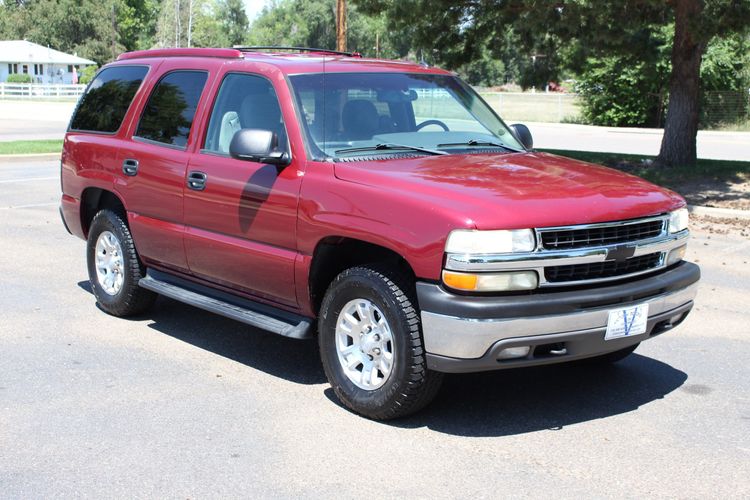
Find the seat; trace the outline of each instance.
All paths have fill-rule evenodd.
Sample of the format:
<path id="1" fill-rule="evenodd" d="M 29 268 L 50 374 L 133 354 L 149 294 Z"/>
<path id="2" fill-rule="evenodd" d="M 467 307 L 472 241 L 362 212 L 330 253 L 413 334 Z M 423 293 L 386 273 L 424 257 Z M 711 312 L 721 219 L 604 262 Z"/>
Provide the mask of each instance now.
<path id="1" fill-rule="evenodd" d="M 220 124 L 220 128 L 218 150 L 221 153 L 229 153 L 229 146 L 235 133 L 241 129 L 240 119 L 237 112 L 233 111 L 227 111 L 223 116 Z"/>
<path id="2" fill-rule="evenodd" d="M 380 125 L 380 117 L 374 104 L 367 100 L 350 100 L 344 105 L 342 113 L 343 136 L 347 140 L 363 140 L 370 139 L 379 131 Z"/>
<path id="3" fill-rule="evenodd" d="M 284 126 L 281 120 L 281 111 L 276 97 L 269 95 L 251 94 L 244 98 L 241 104 L 239 112 L 239 118 L 242 128 L 249 129 L 254 129 L 269 130 L 277 134 L 279 145 L 286 145 L 286 134 Z"/>

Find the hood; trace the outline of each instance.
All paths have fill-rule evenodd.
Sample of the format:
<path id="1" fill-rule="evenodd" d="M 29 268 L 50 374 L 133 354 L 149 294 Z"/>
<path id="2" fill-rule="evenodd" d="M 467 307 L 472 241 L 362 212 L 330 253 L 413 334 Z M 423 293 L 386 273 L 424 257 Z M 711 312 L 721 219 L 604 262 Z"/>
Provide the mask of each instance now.
<path id="1" fill-rule="evenodd" d="M 339 179 L 380 188 L 389 192 L 422 198 L 424 202 L 454 215 L 459 214 L 479 229 L 505 229 L 558 226 L 623 220 L 660 214 L 686 205 L 679 195 L 634 176 L 601 166 L 544 153 L 527 153 L 426 156 L 403 159 L 335 163 L 335 173 Z"/>

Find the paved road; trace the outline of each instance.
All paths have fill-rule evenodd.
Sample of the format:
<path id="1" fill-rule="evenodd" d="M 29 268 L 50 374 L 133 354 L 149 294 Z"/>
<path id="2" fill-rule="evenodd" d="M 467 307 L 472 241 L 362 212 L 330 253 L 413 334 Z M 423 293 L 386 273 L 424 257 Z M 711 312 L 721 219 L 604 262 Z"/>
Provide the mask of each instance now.
<path id="1" fill-rule="evenodd" d="M 630 154 L 655 155 L 659 153 L 663 133 L 662 129 L 649 129 L 601 127 L 582 125 L 546 123 L 528 123 L 537 148 L 621 153 Z M 750 132 L 699 131 L 697 141 L 698 158 L 705 158 L 738 161 L 750 161 Z"/>
<path id="2" fill-rule="evenodd" d="M 607 369 L 552 367 L 448 377 L 435 403 L 420 415 L 392 423 L 372 423 L 340 408 L 325 381 L 313 344 L 270 335 L 162 298 L 150 314 L 131 320 L 112 318 L 97 309 L 87 283 L 83 242 L 66 235 L 59 220 L 56 205 L 59 187 L 55 162 L 0 164 L 0 497 L 7 498 L 95 497 L 178 498 L 270 496 L 287 497 L 549 497 L 750 498 L 750 270 L 750 240 L 697 231 L 688 254 L 703 266 L 704 276 L 696 309 L 683 327 L 647 343 L 621 365 Z"/>
<path id="3" fill-rule="evenodd" d="M 529 123 L 536 147 L 569 150 L 596 151 L 652 155 L 658 154 L 663 130 L 655 129 L 615 128 L 567 124 L 545 123 Z M 63 137 L 74 106 L 73 102 L 24 102 L 0 101 L 0 141 L 28 139 L 54 139 Z M 701 131 L 698 136 L 698 154 L 700 158 L 709 158 L 731 160 L 750 161 L 750 132 L 709 132 Z"/>
<path id="4" fill-rule="evenodd" d="M 76 102 L 68 101 L 58 102 L 0 101 L 0 141 L 54 139 L 63 139 L 70 118 Z"/>

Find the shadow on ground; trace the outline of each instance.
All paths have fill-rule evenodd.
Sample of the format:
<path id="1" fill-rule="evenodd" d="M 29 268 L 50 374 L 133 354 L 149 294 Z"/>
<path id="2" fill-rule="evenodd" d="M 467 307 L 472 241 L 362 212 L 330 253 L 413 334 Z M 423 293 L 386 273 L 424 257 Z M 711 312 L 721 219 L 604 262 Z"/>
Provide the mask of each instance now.
<path id="1" fill-rule="evenodd" d="M 327 382 L 318 356 L 317 343 L 313 341 L 291 339 L 263 331 L 200 309 L 186 305 L 164 297 L 159 297 L 153 309 L 144 315 L 128 318 L 135 321 L 148 321 L 148 327 L 186 343 L 294 383 L 303 384 L 321 384 Z M 79 287 L 91 293 L 89 281 L 78 282 Z"/>
<path id="2" fill-rule="evenodd" d="M 404 428 L 427 427 L 438 432 L 463 436 L 505 436 L 544 430 L 556 431 L 570 425 L 629 412 L 665 396 L 685 383 L 687 374 L 655 359 L 635 354 L 615 365 L 599 367 L 595 366 L 563 365 L 446 376 L 442 389 L 433 403 L 415 416 L 382 424 Z M 302 384 L 324 384 L 326 380 L 321 366 L 315 342 L 295 340 L 264 332 L 228 319 L 161 297 L 152 311 L 132 320 L 149 321 L 149 327 L 161 333 L 291 382 Z M 341 407 L 331 388 L 325 386 L 322 390 L 327 398 Z M 81 282 L 78 286 L 90 292 L 89 282 Z"/>
<path id="3" fill-rule="evenodd" d="M 606 366 L 562 365 L 448 376 L 435 402 L 423 412 L 391 424 L 405 428 L 426 427 L 439 432 L 464 436 L 499 436 L 520 434 L 543 430 L 556 431 L 570 425 L 629 412 L 663 397 L 683 385 L 687 379 L 687 374 L 655 359 L 634 354 L 617 364 Z"/>

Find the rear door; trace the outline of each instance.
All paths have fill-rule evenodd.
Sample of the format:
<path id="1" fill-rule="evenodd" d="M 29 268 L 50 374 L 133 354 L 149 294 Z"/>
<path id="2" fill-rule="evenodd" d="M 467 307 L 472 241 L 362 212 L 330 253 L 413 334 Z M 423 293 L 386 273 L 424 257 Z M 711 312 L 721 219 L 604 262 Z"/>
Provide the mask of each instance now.
<path id="1" fill-rule="evenodd" d="M 298 194 L 300 189 L 304 159 L 295 158 L 290 150 L 284 121 L 294 119 L 293 115 L 282 116 L 278 95 L 285 95 L 288 101 L 288 88 L 275 88 L 271 80 L 260 74 L 241 72 L 229 72 L 223 76 L 211 109 L 204 141 L 199 150 L 190 160 L 185 196 L 185 244 L 189 267 L 193 274 L 203 279 L 289 306 L 295 306 L 294 265 L 296 254 L 296 223 Z M 234 159 L 229 156 L 229 144 L 234 133 L 242 128 L 273 130 L 278 136 L 278 147 L 291 153 L 292 163 L 283 169 L 276 166 Z M 199 186 L 191 186 L 191 177 L 205 179 Z"/>
<path id="2" fill-rule="evenodd" d="M 198 59 L 175 58 L 165 60 L 151 81 L 151 86 L 130 129 L 129 139 L 124 141 L 118 155 L 118 162 L 123 172 L 120 189 L 128 201 L 130 227 L 140 255 L 149 264 L 186 272 L 188 268 L 183 243 L 183 189 L 190 147 L 194 140 L 193 123 L 215 62 Z"/>

